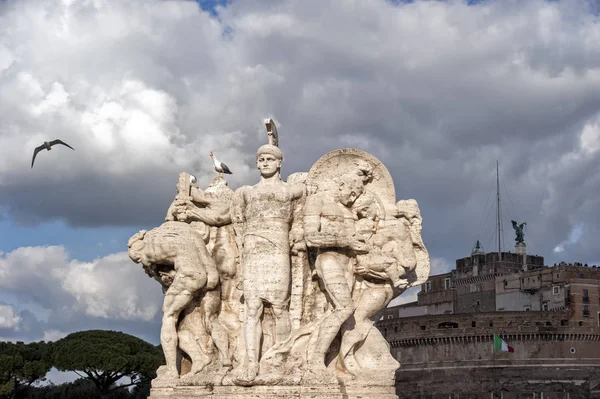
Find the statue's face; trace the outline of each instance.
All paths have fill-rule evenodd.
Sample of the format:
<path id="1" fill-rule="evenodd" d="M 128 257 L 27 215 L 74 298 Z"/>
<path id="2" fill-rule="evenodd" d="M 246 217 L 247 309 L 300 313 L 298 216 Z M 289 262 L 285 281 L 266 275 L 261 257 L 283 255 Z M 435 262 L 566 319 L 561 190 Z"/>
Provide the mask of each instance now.
<path id="1" fill-rule="evenodd" d="M 362 184 L 358 184 L 354 182 L 341 182 L 339 188 L 339 194 L 338 196 L 341 203 L 346 207 L 350 207 L 362 193 L 364 188 Z"/>
<path id="2" fill-rule="evenodd" d="M 357 215 L 361 218 L 365 218 L 369 219 L 374 220 L 377 214 L 377 209 L 374 203 L 369 203 L 371 204 L 366 204 L 362 206 L 357 209 Z"/>
<path id="3" fill-rule="evenodd" d="M 257 166 L 260 171 L 262 177 L 269 177 L 274 176 L 280 169 L 283 162 L 272 154 L 259 154 L 257 158 Z"/>
<path id="4" fill-rule="evenodd" d="M 136 240 L 136 241 L 132 243 L 131 247 L 129 247 L 128 252 L 128 254 L 131 260 L 136 263 L 140 263 L 142 261 L 144 244 L 142 240 Z"/>

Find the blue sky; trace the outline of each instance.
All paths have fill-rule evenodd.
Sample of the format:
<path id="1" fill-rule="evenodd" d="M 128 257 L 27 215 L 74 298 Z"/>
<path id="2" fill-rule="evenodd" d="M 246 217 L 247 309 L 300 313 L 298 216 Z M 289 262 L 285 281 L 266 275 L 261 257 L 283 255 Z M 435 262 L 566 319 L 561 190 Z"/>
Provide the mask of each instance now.
<path id="1" fill-rule="evenodd" d="M 326 7 L 318 0 L 274 1 L 187 1 L 103 0 L 93 4 L 76 0 L 69 4 L 48 0 L 0 1 L 0 147 L 7 149 L 0 161 L 0 339 L 23 340 L 55 339 L 88 326 L 127 331 L 157 344 L 162 294 L 159 286 L 125 255 L 127 240 L 137 231 L 159 225 L 173 196 L 178 172 L 194 172 L 203 188 L 214 175 L 208 154 L 211 150 L 235 172 L 228 179 L 232 189 L 257 182 L 253 151 L 265 142 L 264 117 L 277 120 L 284 157 L 283 175 L 306 170 L 324 153 L 344 146 L 365 149 L 385 163 L 395 180 L 397 198 L 417 198 L 424 218 L 423 235 L 437 274 L 451 269 L 456 258 L 467 256 L 478 238 L 486 249 L 495 247 L 495 221 L 486 217 L 498 159 L 503 184 L 505 249 L 511 251 L 513 240 L 510 218 L 527 221 L 526 238 L 530 252 L 545 256 L 547 265 L 561 261 L 600 264 L 598 204 L 600 196 L 600 58 L 597 1 L 485 1 L 472 5 L 458 1 L 416 1 L 399 6 L 383 0 L 332 2 Z M 29 168 L 33 147 L 59 136 L 77 150 L 59 148 L 39 154 L 34 169 Z"/>
<path id="2" fill-rule="evenodd" d="M 228 3 L 228 1 L 226 0 L 196 0 L 196 1 L 200 6 L 203 10 L 209 11 L 212 14 L 216 16 L 217 15 L 216 8 L 219 6 L 225 7 Z"/>

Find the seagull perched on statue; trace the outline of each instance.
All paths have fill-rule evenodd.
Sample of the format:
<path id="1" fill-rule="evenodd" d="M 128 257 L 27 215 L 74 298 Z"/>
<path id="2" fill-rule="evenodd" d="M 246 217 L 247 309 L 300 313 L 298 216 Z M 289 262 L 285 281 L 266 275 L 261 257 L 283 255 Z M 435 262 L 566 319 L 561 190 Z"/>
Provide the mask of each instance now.
<path id="1" fill-rule="evenodd" d="M 49 151 L 50 151 L 52 146 L 59 144 L 63 145 L 74 150 L 74 148 L 69 145 L 61 140 L 57 139 L 49 142 L 45 141 L 43 142 L 45 143 L 35 148 L 33 154 L 31 166 L 31 168 L 33 168 L 34 162 L 36 157 L 39 152 L 45 149 Z"/>
<path id="2" fill-rule="evenodd" d="M 214 152 L 210 152 L 209 155 L 211 156 L 215 170 L 219 173 L 229 174 L 233 174 L 232 173 L 228 167 L 223 163 L 218 160 L 213 153 Z"/>

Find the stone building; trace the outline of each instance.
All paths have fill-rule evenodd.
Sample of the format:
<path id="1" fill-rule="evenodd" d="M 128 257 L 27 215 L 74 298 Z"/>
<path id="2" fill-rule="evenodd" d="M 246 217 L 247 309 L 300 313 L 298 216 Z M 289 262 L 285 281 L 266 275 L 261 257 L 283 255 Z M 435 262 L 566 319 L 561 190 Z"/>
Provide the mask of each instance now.
<path id="1" fill-rule="evenodd" d="M 547 399 L 600 398 L 600 267 L 577 264 L 563 264 L 547 267 L 542 256 L 506 252 L 486 254 L 477 246 L 469 257 L 456 260 L 456 269 L 448 273 L 433 275 L 421 286 L 417 301 L 385 309 L 377 325 L 390 344 L 393 355 L 400 361 L 401 366 L 397 373 L 397 393 L 400 398 L 542 398 Z M 493 334 L 498 335 L 514 349 L 514 353 L 493 350 Z"/>

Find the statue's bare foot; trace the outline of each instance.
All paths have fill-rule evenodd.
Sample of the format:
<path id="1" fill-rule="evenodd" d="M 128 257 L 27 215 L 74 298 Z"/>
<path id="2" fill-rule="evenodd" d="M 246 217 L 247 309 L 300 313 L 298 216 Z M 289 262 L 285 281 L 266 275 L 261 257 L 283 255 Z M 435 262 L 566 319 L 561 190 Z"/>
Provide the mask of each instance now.
<path id="1" fill-rule="evenodd" d="M 226 371 L 231 371 L 233 368 L 233 364 L 232 366 L 231 362 L 226 363 L 222 364 L 222 369 Z"/>
<path id="2" fill-rule="evenodd" d="M 245 386 L 250 386 L 254 385 L 254 381 L 258 375 L 259 367 L 257 363 L 253 364 L 249 364 L 240 376 L 236 377 L 233 381 L 236 385 Z"/>
<path id="3" fill-rule="evenodd" d="M 227 369 L 231 370 L 233 367 L 232 363 L 228 356 L 221 356 L 221 361 L 222 367 Z"/>
<path id="4" fill-rule="evenodd" d="M 179 374 L 176 368 L 172 368 L 168 367 L 165 365 L 159 367 L 157 371 L 157 378 L 162 379 L 170 380 L 175 379 L 179 379 Z"/>
<path id="5" fill-rule="evenodd" d="M 307 364 L 307 369 L 316 373 L 316 374 L 327 373 L 328 373 L 328 370 L 323 361 L 311 361 L 309 360 Z"/>
<path id="6" fill-rule="evenodd" d="M 317 384 L 321 385 L 332 384 L 337 384 L 338 382 L 337 378 L 326 368 L 323 362 L 308 363 L 308 368 L 302 379 L 302 384 Z"/>
<path id="7" fill-rule="evenodd" d="M 192 367 L 189 373 L 187 373 L 191 376 L 199 373 L 203 371 L 206 366 L 210 363 L 210 359 L 207 359 L 207 361 L 199 362 L 194 362 L 192 363 Z"/>

